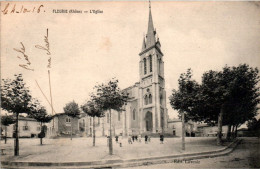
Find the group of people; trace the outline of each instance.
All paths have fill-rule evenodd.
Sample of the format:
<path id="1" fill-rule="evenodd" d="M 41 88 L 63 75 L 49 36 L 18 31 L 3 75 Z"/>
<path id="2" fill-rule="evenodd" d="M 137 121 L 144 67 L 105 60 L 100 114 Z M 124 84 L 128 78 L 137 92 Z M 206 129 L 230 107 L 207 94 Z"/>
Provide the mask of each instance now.
<path id="1" fill-rule="evenodd" d="M 142 136 L 140 135 L 136 136 L 138 135 L 129 135 L 128 138 L 128 142 L 129 144 L 133 144 L 134 141 L 141 143 L 142 141 Z M 151 136 L 145 135 L 144 138 L 145 144 L 149 144 L 147 143 L 151 142 Z M 160 144 L 163 144 L 164 140 L 164 135 L 160 134 Z M 118 136 L 114 137 L 116 138 L 116 142 L 118 142 Z"/>
<path id="2" fill-rule="evenodd" d="M 129 135 L 128 138 L 128 142 L 129 144 L 133 144 L 134 141 L 141 143 L 142 141 L 142 137 L 139 133 L 138 137 L 137 135 L 131 135 L 133 136 Z M 119 146 L 122 147 L 122 141 L 123 137 L 122 135 L 120 136 L 116 135 L 115 138 L 116 143 L 119 143 Z M 145 135 L 144 138 L 145 144 L 149 144 L 147 143 L 151 142 L 151 137 L 147 135 Z M 161 133 L 159 138 L 160 140 L 160 144 L 163 144 L 164 140 L 164 135 L 162 134 Z M 107 138 L 109 139 L 109 135 Z"/>
<path id="3" fill-rule="evenodd" d="M 138 135 L 131 135 L 133 136 L 129 135 L 128 138 L 128 143 L 131 144 L 135 141 L 138 142 L 142 142 L 142 136 L 140 135 L 136 136 Z M 147 142 L 147 139 L 146 140 Z"/>

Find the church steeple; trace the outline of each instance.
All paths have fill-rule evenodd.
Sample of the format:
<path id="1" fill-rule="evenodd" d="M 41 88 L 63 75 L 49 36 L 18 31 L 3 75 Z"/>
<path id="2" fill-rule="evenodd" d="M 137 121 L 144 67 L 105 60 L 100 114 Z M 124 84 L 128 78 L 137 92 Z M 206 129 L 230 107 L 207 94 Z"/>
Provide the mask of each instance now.
<path id="1" fill-rule="evenodd" d="M 146 37 L 147 41 L 146 39 L 146 45 L 147 47 L 151 47 L 151 46 L 155 45 L 156 41 L 155 36 L 155 32 L 153 24 L 151 9 L 151 4 L 149 0 L 149 13 L 148 28 Z"/>

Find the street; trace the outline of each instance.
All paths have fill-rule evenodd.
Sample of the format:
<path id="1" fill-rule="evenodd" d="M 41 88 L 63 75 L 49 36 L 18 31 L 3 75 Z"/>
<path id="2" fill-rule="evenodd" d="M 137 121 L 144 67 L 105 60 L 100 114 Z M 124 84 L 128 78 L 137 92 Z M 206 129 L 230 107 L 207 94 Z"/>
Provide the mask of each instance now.
<path id="1" fill-rule="evenodd" d="M 233 152 L 226 156 L 217 157 L 213 158 L 202 159 L 187 161 L 177 161 L 177 160 L 173 163 L 162 164 L 146 166 L 130 167 L 127 169 L 157 169 L 178 168 L 260 168 L 260 139 L 258 138 L 243 138 L 243 140 L 236 148 Z"/>
<path id="2" fill-rule="evenodd" d="M 92 138 L 81 137 L 83 138 L 75 138 L 71 141 L 70 138 L 48 139 L 43 139 L 43 146 L 39 145 L 39 139 L 20 139 L 20 155 L 17 157 L 13 155 L 13 139 L 8 140 L 7 144 L 3 144 L 1 141 L 1 146 L 5 147 L 6 151 L 6 155 L 2 156 L 1 159 L 3 161 L 19 161 L 42 162 L 61 162 L 76 161 L 76 162 L 100 160 L 104 159 L 109 158 L 108 154 L 107 139 L 103 137 L 96 138 L 96 145 L 94 148 L 92 145 Z M 144 141 L 140 142 L 136 142 L 136 141 L 132 144 L 128 144 L 126 137 L 122 141 L 122 147 L 113 140 L 113 148 L 115 156 L 119 159 L 136 159 L 141 158 L 162 156 L 175 154 L 176 155 L 186 153 L 193 153 L 218 150 L 226 146 L 217 146 L 216 142 L 214 137 L 186 137 L 186 149 L 184 153 L 181 149 L 181 138 L 165 138 L 164 144 L 160 144 L 159 138 L 152 138 L 150 143 L 145 145 Z M 86 153 L 92 154 L 86 158 Z"/>

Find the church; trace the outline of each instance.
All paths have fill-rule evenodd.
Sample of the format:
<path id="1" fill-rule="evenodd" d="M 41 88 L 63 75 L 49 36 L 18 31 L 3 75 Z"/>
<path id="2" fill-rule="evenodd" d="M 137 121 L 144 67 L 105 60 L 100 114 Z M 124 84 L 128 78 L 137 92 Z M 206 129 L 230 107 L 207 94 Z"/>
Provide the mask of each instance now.
<path id="1" fill-rule="evenodd" d="M 166 106 L 166 94 L 165 90 L 164 67 L 163 54 L 161 50 L 161 45 L 155 29 L 153 23 L 151 8 L 150 2 L 149 4 L 149 12 L 148 27 L 147 32 L 143 40 L 141 50 L 139 54 L 140 61 L 139 62 L 139 82 L 137 82 L 133 85 L 123 90 L 129 94 L 130 99 L 122 112 L 112 111 L 111 116 L 111 121 L 112 131 L 113 135 L 121 135 L 125 136 L 130 135 L 144 134 L 159 133 L 166 131 L 167 129 L 168 114 Z M 102 136 L 109 135 L 109 114 L 107 111 L 102 119 L 97 119 L 96 123 L 96 136 Z M 86 128 L 86 135 L 92 135 L 93 126 L 92 121 L 90 117 L 85 118 L 83 126 L 87 125 Z"/>

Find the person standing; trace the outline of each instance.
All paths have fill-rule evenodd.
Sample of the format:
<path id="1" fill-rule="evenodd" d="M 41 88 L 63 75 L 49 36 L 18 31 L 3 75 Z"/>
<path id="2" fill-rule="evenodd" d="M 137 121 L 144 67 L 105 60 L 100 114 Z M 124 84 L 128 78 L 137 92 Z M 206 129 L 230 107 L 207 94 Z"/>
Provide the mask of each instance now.
<path id="1" fill-rule="evenodd" d="M 118 143 L 118 136 L 115 136 L 116 143 Z"/>
<path id="2" fill-rule="evenodd" d="M 134 142 L 135 137 L 136 136 L 132 135 L 132 141 Z"/>
<path id="3" fill-rule="evenodd" d="M 163 144 L 164 138 L 164 137 L 161 133 L 160 135 L 160 144 Z"/>
<path id="4" fill-rule="evenodd" d="M 148 137 L 149 136 L 145 135 L 145 144 L 149 143 L 148 142 Z"/>
<path id="5" fill-rule="evenodd" d="M 122 135 L 120 136 L 119 137 L 119 143 L 120 147 L 122 147 L 122 143 L 123 137 Z"/>

